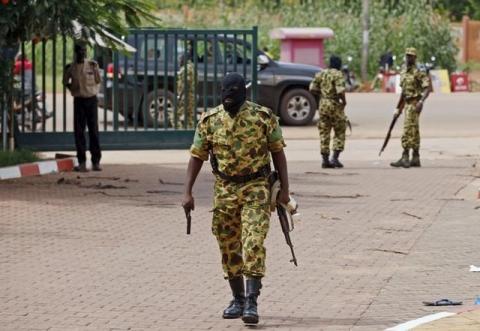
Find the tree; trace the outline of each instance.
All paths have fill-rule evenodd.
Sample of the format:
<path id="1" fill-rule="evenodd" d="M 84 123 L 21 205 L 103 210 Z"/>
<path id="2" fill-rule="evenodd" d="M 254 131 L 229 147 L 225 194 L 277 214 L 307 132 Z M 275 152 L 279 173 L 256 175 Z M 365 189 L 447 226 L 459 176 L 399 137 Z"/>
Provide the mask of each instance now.
<path id="1" fill-rule="evenodd" d="M 143 19 L 156 23 L 157 19 L 151 14 L 154 8 L 152 0 L 68 0 L 2 0 L 0 4 L 0 103 L 7 103 L 8 108 L 12 109 L 11 93 L 13 86 L 12 70 L 14 57 L 18 51 L 20 42 L 50 38 L 58 34 L 62 34 L 92 42 L 94 35 L 99 35 L 111 48 L 118 49 L 122 47 L 108 34 L 125 35 L 128 27 L 140 25 Z M 76 35 L 78 23 L 84 27 L 81 32 L 81 36 Z"/>
<path id="2" fill-rule="evenodd" d="M 437 9 L 444 13 L 448 13 L 451 18 L 456 21 L 460 21 L 464 15 L 468 15 L 473 19 L 480 19 L 480 0 L 432 0 L 432 5 Z"/>
<path id="3" fill-rule="evenodd" d="M 368 59 L 369 49 L 368 51 L 369 43 L 369 0 L 362 0 L 362 25 L 363 29 L 362 40 L 361 68 L 361 77 L 363 81 L 367 81 L 368 77 Z"/>

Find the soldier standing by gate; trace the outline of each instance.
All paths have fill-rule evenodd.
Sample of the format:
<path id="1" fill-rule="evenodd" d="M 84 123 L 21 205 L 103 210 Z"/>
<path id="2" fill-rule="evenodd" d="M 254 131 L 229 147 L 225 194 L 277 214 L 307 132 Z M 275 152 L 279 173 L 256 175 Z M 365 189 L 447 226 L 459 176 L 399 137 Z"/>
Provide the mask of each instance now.
<path id="1" fill-rule="evenodd" d="M 179 96 L 178 114 L 178 118 L 183 119 L 183 128 L 186 122 L 186 128 L 190 129 L 194 128 L 196 106 L 195 103 L 194 69 L 194 66 L 189 57 L 186 52 L 186 54 L 182 55 L 180 59 L 180 69 L 177 74 L 177 92 Z"/>
<path id="2" fill-rule="evenodd" d="M 289 203 L 289 191 L 286 159 L 283 149 L 285 145 L 277 119 L 271 110 L 246 100 L 246 90 L 244 77 L 236 73 L 227 74 L 222 83 L 222 105 L 202 114 L 197 127 L 191 153 L 185 185 L 185 193 L 182 205 L 187 210 L 193 210 L 194 206 L 192 188 L 204 161 L 210 159 L 216 179 L 214 190 L 214 205 L 212 231 L 217 239 L 221 253 L 224 276 L 229 282 L 234 298 L 223 313 L 223 318 L 242 318 L 246 324 L 258 324 L 257 300 L 262 286 L 261 280 L 265 273 L 265 251 L 264 242 L 269 228 L 270 214 L 270 190 L 268 179 L 270 172 L 270 153 L 275 167 L 279 174 L 281 185 L 278 201 L 282 203 Z M 246 276 L 246 292 L 244 282 Z"/>
<path id="3" fill-rule="evenodd" d="M 401 140 L 403 151 L 402 157 L 398 161 L 390 163 L 392 167 L 402 167 L 406 168 L 413 167 L 421 167 L 419 151 L 420 141 L 419 120 L 423 105 L 430 92 L 430 83 L 427 74 L 416 67 L 416 48 L 406 48 L 406 66 L 402 71 L 400 77 L 400 85 L 402 89 L 402 93 L 396 109 L 395 115 L 398 116 L 405 110 L 404 130 Z M 412 148 L 412 157 L 410 161 L 409 157 L 409 152 Z"/>
<path id="4" fill-rule="evenodd" d="M 70 91 L 74 99 L 74 130 L 77 155 L 79 165 L 74 170 L 84 172 L 88 171 L 86 164 L 86 149 L 85 130 L 88 125 L 90 153 L 91 151 L 92 170 L 97 171 L 101 171 L 100 163 L 101 155 L 101 151 L 99 143 L 98 124 L 97 115 L 98 117 L 97 95 L 99 91 L 101 79 L 97 62 L 90 60 L 86 60 L 86 47 L 82 44 L 77 43 L 74 47 L 75 57 L 75 62 L 67 65 L 64 72 L 63 83 Z"/>
<path id="5" fill-rule="evenodd" d="M 330 58 L 330 63 L 329 68 L 319 73 L 317 73 L 309 88 L 312 94 L 319 95 L 320 99 L 319 108 L 320 119 L 318 123 L 318 127 L 320 136 L 321 154 L 323 159 L 322 168 L 342 168 L 343 164 L 339 160 L 340 153 L 344 150 L 347 121 L 344 110 L 346 105 L 345 90 L 345 82 L 343 74 L 341 70 L 342 63 L 339 57 L 332 55 Z M 330 139 L 332 128 L 334 132 L 333 147 L 333 154 L 331 160 L 329 160 L 330 150 Z"/>

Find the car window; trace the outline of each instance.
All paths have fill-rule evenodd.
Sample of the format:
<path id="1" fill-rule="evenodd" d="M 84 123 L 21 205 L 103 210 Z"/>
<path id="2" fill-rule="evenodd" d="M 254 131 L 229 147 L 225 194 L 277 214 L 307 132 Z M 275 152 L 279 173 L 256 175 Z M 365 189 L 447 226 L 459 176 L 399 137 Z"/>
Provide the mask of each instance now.
<path id="1" fill-rule="evenodd" d="M 148 38 L 147 40 L 143 39 L 140 43 L 138 51 L 140 56 L 140 59 L 145 59 L 145 49 L 147 52 L 147 59 L 149 60 L 153 60 L 156 58 L 160 61 L 164 61 L 164 47 L 165 43 L 163 39 L 159 38 L 157 40 L 157 47 L 155 50 L 155 39 L 153 38 Z"/>
<path id="2" fill-rule="evenodd" d="M 202 39 L 198 39 L 197 42 L 197 46 L 196 50 L 197 54 L 197 59 L 199 63 L 203 63 L 206 62 L 210 64 L 214 64 L 214 56 L 216 55 L 217 60 L 217 64 L 219 64 L 223 63 L 223 59 L 221 50 L 218 47 L 219 43 L 217 41 L 217 50 L 215 55 L 214 48 L 214 41 L 212 40 L 207 40 L 206 42 Z"/>
<path id="3" fill-rule="evenodd" d="M 165 39 L 160 36 L 157 39 L 157 47 L 155 51 L 155 40 L 153 37 L 146 40 L 142 40 L 139 45 L 139 49 L 138 50 L 140 59 L 145 59 L 145 46 L 147 49 L 147 60 L 154 60 L 156 57 L 160 62 L 164 61 L 165 55 L 165 51 L 164 47 L 165 43 Z M 185 50 L 185 46 L 183 40 L 178 39 L 176 47 L 177 49 L 177 57 L 180 58 L 184 54 Z M 171 49 L 168 50 L 169 55 L 168 57 L 170 62 L 172 59 L 173 53 Z M 170 48 L 174 44 L 172 40 L 170 44 L 169 42 Z"/>
<path id="4" fill-rule="evenodd" d="M 223 41 L 219 43 L 222 59 L 225 57 L 227 64 L 235 64 L 233 63 L 241 64 L 245 63 L 246 64 L 251 64 L 251 48 L 244 46 L 241 42 L 237 41 L 236 44 L 234 41 L 226 40 L 228 41 Z"/>

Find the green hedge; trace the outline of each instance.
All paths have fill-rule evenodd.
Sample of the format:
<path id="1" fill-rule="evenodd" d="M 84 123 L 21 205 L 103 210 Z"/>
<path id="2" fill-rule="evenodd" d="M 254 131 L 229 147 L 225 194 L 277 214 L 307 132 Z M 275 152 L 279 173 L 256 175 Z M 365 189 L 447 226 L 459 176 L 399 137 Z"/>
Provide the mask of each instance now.
<path id="1" fill-rule="evenodd" d="M 26 163 L 34 162 L 39 160 L 39 157 L 33 152 L 29 150 L 25 150 L 7 151 L 0 151 L 0 167 L 3 167 Z"/>
<path id="2" fill-rule="evenodd" d="M 164 9 L 159 12 L 164 26 L 201 27 L 205 28 L 212 27 L 236 28 L 258 25 L 260 48 L 267 47 L 275 56 L 279 56 L 279 41 L 270 39 L 268 35 L 270 30 L 276 27 L 331 27 L 335 33 L 335 38 L 326 42 L 326 58 L 335 53 L 345 58 L 352 55 L 352 69 L 359 74 L 362 36 L 361 11 L 360 1 L 334 0 L 310 1 L 282 1 L 280 6 L 266 6 L 267 1 L 224 1 L 224 6 L 207 1 L 191 1 L 192 8 L 187 16 L 182 10 Z M 368 69 L 371 79 L 377 71 L 380 54 L 391 50 L 397 57 L 397 64 L 402 64 L 405 47 L 416 47 L 418 51 L 418 60 L 424 62 L 435 56 L 437 60 L 437 66 L 451 71 L 455 69 L 458 50 L 452 36 L 448 17 L 438 14 L 431 6 L 429 0 L 405 0 L 399 1 L 371 0 L 370 23 L 370 52 Z M 228 4 L 232 2 L 236 2 L 235 7 Z"/>

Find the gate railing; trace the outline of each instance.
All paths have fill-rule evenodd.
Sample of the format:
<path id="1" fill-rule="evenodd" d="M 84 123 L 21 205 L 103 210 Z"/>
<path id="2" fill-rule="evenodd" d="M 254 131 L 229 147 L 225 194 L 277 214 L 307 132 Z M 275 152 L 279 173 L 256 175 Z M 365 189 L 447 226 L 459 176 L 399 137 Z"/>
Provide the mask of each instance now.
<path id="1" fill-rule="evenodd" d="M 221 81 L 225 73 L 235 71 L 241 73 L 249 83 L 249 98 L 255 101 L 257 96 L 257 27 L 250 29 L 224 30 L 195 30 L 173 29 L 161 30 L 148 28 L 130 30 L 123 40 L 138 50 L 129 54 L 97 48 L 89 50 L 88 58 L 96 60 L 101 68 L 102 81 L 99 96 L 99 120 L 100 140 L 103 149 L 137 149 L 186 148 L 191 142 L 194 128 L 201 113 L 220 103 Z M 73 41 L 64 35 L 37 43 L 23 43 L 16 67 L 16 85 L 14 96 L 18 131 L 16 139 L 19 146 L 37 150 L 74 150 L 73 125 L 73 99 L 62 82 L 63 70 L 67 64 L 73 62 Z M 183 70 L 183 76 L 179 76 L 181 56 L 188 59 L 193 70 L 193 77 L 189 76 L 188 70 Z M 194 115 L 190 124 L 188 116 L 189 109 Z M 177 89 L 182 84 L 183 93 Z"/>

